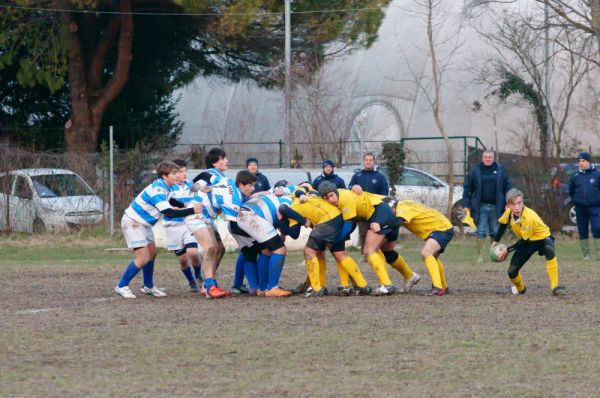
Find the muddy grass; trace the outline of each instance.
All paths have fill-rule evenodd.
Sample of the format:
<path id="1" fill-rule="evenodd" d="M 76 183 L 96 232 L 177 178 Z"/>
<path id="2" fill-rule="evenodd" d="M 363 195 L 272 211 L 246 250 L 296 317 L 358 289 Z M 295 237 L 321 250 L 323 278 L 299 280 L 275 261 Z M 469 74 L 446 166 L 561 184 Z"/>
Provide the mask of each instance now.
<path id="1" fill-rule="evenodd" d="M 157 265 L 155 281 L 170 295 L 162 300 L 144 297 L 128 301 L 116 297 L 111 291 L 129 259 L 128 255 L 104 251 L 104 247 L 58 248 L 10 244 L 0 249 L 1 306 L 0 315 L 0 396 L 191 396 L 258 396 L 291 397 L 336 396 L 416 397 L 434 395 L 453 397 L 528 397 L 597 396 L 600 365 L 600 300 L 597 290 L 600 280 L 600 262 L 578 262 L 576 241 L 559 242 L 558 249 L 562 283 L 568 287 L 569 295 L 561 299 L 550 296 L 543 261 L 537 257 L 523 268 L 528 295 L 513 298 L 498 293 L 507 285 L 506 264 L 473 264 L 472 241 L 452 242 L 445 260 L 447 275 L 453 293 L 444 297 L 424 297 L 430 281 L 418 258 L 418 241 L 408 241 L 402 249 L 413 268 L 425 277 L 412 294 L 382 297 L 258 299 L 244 296 L 210 302 L 186 291 L 186 283 L 173 258 L 162 252 Z M 296 254 L 289 257 L 283 277 L 284 286 L 293 286 L 305 277 L 300 257 Z M 230 286 L 235 258 L 228 254 L 222 267 L 222 285 Z M 331 265 L 327 284 L 334 289 L 338 281 Z M 138 293 L 141 275 L 132 282 L 133 293 Z M 372 273 L 363 266 L 364 272 L 373 283 Z M 400 275 L 390 270 L 393 280 L 398 281 Z"/>

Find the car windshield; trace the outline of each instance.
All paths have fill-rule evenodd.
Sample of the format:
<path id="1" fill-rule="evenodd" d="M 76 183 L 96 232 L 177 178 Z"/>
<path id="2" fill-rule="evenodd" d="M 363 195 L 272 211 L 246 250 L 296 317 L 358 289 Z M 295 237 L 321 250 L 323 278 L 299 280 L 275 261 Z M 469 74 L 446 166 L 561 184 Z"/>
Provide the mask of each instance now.
<path id="1" fill-rule="evenodd" d="M 42 198 L 59 197 L 93 195 L 95 194 L 90 189 L 83 181 L 80 177 L 74 174 L 50 174 L 46 175 L 32 176 L 32 181 L 37 194 Z"/>

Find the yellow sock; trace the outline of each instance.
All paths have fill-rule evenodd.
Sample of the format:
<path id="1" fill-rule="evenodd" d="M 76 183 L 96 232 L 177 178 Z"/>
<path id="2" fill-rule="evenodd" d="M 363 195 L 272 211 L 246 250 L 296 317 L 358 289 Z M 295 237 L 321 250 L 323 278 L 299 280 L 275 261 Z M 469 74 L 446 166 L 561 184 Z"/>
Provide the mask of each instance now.
<path id="1" fill-rule="evenodd" d="M 449 288 L 446 280 L 444 267 L 443 264 L 439 258 L 437 259 L 439 274 L 440 274 L 441 284 L 443 289 Z"/>
<path id="2" fill-rule="evenodd" d="M 413 272 L 405 260 L 401 255 L 398 255 L 398 257 L 395 261 L 390 264 L 392 268 L 393 268 L 399 271 L 402 275 L 405 280 L 408 280 L 413 277 Z"/>
<path id="3" fill-rule="evenodd" d="M 425 265 L 430 275 L 433 286 L 440 289 L 444 287 L 442 287 L 441 277 L 439 271 L 439 265 L 437 261 L 432 254 L 424 259 Z"/>
<path id="4" fill-rule="evenodd" d="M 515 278 L 511 278 L 511 280 L 512 282 L 519 292 L 523 292 L 525 290 L 525 286 L 523 282 L 522 275 L 519 273 Z"/>
<path id="5" fill-rule="evenodd" d="M 554 259 L 548 260 L 546 262 L 546 268 L 548 276 L 550 280 L 551 289 L 553 289 L 558 286 L 559 277 L 558 274 L 558 262 L 556 257 L 552 258 Z"/>
<path id="6" fill-rule="evenodd" d="M 326 262 L 325 258 L 321 258 L 317 257 L 318 258 L 319 266 L 319 271 L 320 285 L 323 287 L 327 286 L 326 285 Z"/>
<path id="7" fill-rule="evenodd" d="M 343 266 L 336 260 L 335 263 L 338 271 L 340 283 L 341 286 L 348 287 L 350 282 L 349 281 L 349 274 Z"/>
<path id="8" fill-rule="evenodd" d="M 385 285 L 391 285 L 391 281 L 388 274 L 386 267 L 387 263 L 386 263 L 384 255 L 379 251 L 368 256 L 367 260 L 376 275 L 378 279 L 380 284 Z"/>
<path id="9" fill-rule="evenodd" d="M 321 290 L 320 278 L 319 273 L 319 262 L 317 257 L 312 258 L 305 261 L 306 266 L 310 283 L 312 288 L 317 291 Z"/>
<path id="10" fill-rule="evenodd" d="M 342 267 L 347 275 L 351 276 L 354 282 L 358 287 L 362 288 L 367 286 L 367 282 L 361 272 L 356 262 L 350 257 L 346 256 L 339 265 L 341 269 Z"/>

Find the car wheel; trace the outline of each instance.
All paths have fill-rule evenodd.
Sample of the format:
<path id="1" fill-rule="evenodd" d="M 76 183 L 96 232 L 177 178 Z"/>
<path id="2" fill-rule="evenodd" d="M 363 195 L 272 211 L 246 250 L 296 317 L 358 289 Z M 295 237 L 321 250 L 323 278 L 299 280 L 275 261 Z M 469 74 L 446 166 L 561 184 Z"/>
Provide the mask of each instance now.
<path id="1" fill-rule="evenodd" d="M 42 234 L 47 232 L 44 222 L 41 219 L 37 218 L 36 218 L 33 223 L 33 232 L 37 234 Z"/>
<path id="2" fill-rule="evenodd" d="M 575 225 L 577 224 L 576 217 L 575 206 L 572 205 L 567 208 L 566 217 L 566 221 L 571 225 Z"/>
<path id="3" fill-rule="evenodd" d="M 453 205 L 452 210 L 452 215 L 451 220 L 452 224 L 456 226 L 460 226 L 464 217 L 464 214 L 462 208 L 462 201 L 458 201 Z"/>

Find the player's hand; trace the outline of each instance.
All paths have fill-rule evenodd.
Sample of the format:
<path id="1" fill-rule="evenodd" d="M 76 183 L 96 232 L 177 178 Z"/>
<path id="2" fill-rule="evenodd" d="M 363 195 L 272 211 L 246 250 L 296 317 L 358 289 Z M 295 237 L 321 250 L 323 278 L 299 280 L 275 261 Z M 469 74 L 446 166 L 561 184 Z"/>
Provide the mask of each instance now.
<path id="1" fill-rule="evenodd" d="M 361 186 L 356 184 L 352 186 L 351 191 L 358 195 L 362 194 L 363 192 L 363 190 Z"/>
<path id="2" fill-rule="evenodd" d="M 276 196 L 282 196 L 286 193 L 285 192 L 284 188 L 280 187 L 278 187 L 273 190 L 273 194 Z"/>
<path id="3" fill-rule="evenodd" d="M 282 242 L 285 242 L 286 236 L 284 233 L 280 233 L 280 235 Z"/>
<path id="4" fill-rule="evenodd" d="M 499 261 L 504 261 L 508 257 L 509 251 L 508 253 L 508 248 L 504 247 L 499 254 Z"/>
<path id="5" fill-rule="evenodd" d="M 308 200 L 308 196 L 306 195 L 301 195 L 298 199 L 300 203 L 304 203 Z"/>
<path id="6" fill-rule="evenodd" d="M 203 209 L 203 204 L 199 203 L 195 203 L 193 207 L 194 210 L 194 214 L 198 214 L 202 213 Z"/>
<path id="7" fill-rule="evenodd" d="M 378 223 L 371 223 L 370 225 L 370 229 L 374 231 L 375 232 L 379 232 L 381 229 L 380 224 Z"/>
<path id="8" fill-rule="evenodd" d="M 309 228 L 311 227 L 311 223 L 309 219 L 306 219 L 306 221 L 304 225 L 304 227 Z"/>
<path id="9" fill-rule="evenodd" d="M 491 247 L 493 247 L 497 245 L 498 245 L 499 242 L 495 241 L 494 240 L 491 244 Z"/>

